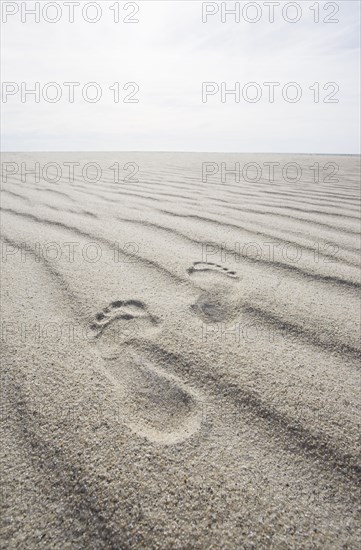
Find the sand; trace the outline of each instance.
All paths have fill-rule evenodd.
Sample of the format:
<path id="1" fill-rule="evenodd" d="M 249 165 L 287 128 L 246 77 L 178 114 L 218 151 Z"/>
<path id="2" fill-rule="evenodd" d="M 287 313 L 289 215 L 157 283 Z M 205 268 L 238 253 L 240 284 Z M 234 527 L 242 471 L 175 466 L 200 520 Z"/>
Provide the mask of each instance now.
<path id="1" fill-rule="evenodd" d="M 359 156 L 341 156 L 136 153 L 3 153 L 2 213 L 2 459 L 2 544 L 4 548 L 49 549 L 200 549 L 305 548 L 355 549 L 360 547 L 360 251 Z M 300 182 L 287 181 L 277 169 L 274 182 L 267 181 L 267 171 L 237 181 L 230 175 L 221 182 L 221 162 L 229 169 L 238 161 L 242 169 L 249 162 L 299 163 L 303 171 Z M 86 163 L 96 163 L 103 169 L 100 178 L 91 165 L 83 178 L 82 169 Z M 220 168 L 212 177 L 202 178 L 202 162 L 210 169 Z M 41 178 L 23 173 L 40 162 Z M 68 178 L 68 162 L 76 162 L 74 181 Z M 340 165 L 337 178 L 327 178 L 333 169 L 328 163 Z M 316 163 L 320 166 L 320 182 L 314 179 Z M 61 166 L 61 178 L 56 172 L 52 162 Z M 115 162 L 120 166 L 118 183 Z"/>

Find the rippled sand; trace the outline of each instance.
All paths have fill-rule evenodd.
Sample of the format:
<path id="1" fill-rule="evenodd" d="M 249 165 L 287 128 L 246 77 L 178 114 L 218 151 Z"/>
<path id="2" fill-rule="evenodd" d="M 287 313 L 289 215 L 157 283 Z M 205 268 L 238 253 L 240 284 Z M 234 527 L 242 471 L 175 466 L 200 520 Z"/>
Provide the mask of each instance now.
<path id="1" fill-rule="evenodd" d="M 2 537 L 5 548 L 107 548 L 122 549 L 359 548 L 360 540 L 360 218 L 359 157 L 143 153 L 63 153 L 53 154 L 7 153 L 1 158 L 8 176 L 2 182 L 2 337 L 3 359 L 2 408 Z M 265 168 L 259 181 L 236 181 L 230 174 L 222 184 L 221 170 L 212 177 L 202 178 L 202 163 L 208 163 L 208 170 L 253 162 L 297 163 L 303 168 L 301 182 L 287 182 L 276 169 L 275 182 L 267 181 Z M 38 162 L 42 171 L 47 163 L 59 163 L 63 175 L 59 180 L 53 166 L 48 166 L 39 181 L 24 173 Z M 103 169 L 100 179 L 91 165 L 83 178 L 83 165 L 96 162 Z M 74 181 L 68 179 L 68 162 L 76 162 Z M 320 182 L 314 182 L 315 162 L 320 166 Z M 327 163 L 339 165 L 338 175 L 328 179 L 333 170 Z"/>

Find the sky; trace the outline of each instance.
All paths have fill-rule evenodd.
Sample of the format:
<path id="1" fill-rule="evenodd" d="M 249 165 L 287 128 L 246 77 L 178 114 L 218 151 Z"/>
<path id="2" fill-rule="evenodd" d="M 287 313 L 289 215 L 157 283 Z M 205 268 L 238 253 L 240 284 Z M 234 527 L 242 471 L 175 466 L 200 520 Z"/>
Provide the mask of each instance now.
<path id="1" fill-rule="evenodd" d="M 183 151 L 360 154 L 359 116 L 360 4 L 357 0 L 334 2 L 291 2 L 297 6 L 285 7 L 289 2 L 280 0 L 274 7 L 274 22 L 270 22 L 270 12 L 266 2 L 203 2 L 199 0 L 139 0 L 135 2 L 79 1 L 74 8 L 74 23 L 69 23 L 69 9 L 64 2 L 40 2 L 40 23 L 25 10 L 34 9 L 35 2 L 2 2 L 2 34 L 1 43 L 2 79 L 1 109 L 2 113 L 2 151 Z M 97 89 L 85 85 L 95 81 L 102 95 L 98 102 L 85 101 L 83 94 L 91 101 Z M 277 82 L 274 103 L 269 102 L 269 89 L 264 82 Z M 31 93 L 21 98 L 21 90 L 34 89 L 39 82 L 39 103 Z M 80 83 L 74 89 L 74 102 L 70 102 L 68 82 Z M 225 11 L 239 6 L 240 22 Z M 230 94 L 220 94 L 239 86 L 239 102 Z M 292 100 L 298 89 L 303 94 L 298 102 L 287 101 L 282 94 Z M 207 81 L 214 94 L 201 95 Z M 318 5 L 320 22 L 315 22 L 316 12 L 310 8 Z M 43 98 L 51 99 L 60 92 L 59 101 L 51 102 Z M 293 23 L 284 20 L 283 13 L 290 19 L 301 18 Z M 116 6 L 119 10 L 119 22 L 114 22 Z M 53 24 L 45 20 L 57 17 L 61 19 Z M 83 18 L 95 19 L 98 14 L 99 21 L 91 23 Z M 117 86 L 120 102 L 114 102 Z M 260 101 L 250 102 L 258 92 Z M 325 18 L 339 20 L 333 23 L 324 22 Z M 252 23 L 246 20 L 258 17 L 259 21 Z M 317 87 L 320 101 L 315 103 Z M 124 22 L 124 17 L 138 22 Z M 56 82 L 57 88 L 45 85 Z M 297 88 L 287 85 L 297 82 Z"/>

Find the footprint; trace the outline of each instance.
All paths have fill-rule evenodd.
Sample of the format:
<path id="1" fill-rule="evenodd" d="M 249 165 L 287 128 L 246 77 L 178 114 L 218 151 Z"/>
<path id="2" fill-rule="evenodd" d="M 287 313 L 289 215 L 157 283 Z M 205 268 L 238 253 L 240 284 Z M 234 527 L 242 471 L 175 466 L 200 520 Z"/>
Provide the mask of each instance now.
<path id="1" fill-rule="evenodd" d="M 162 365 L 144 352 L 139 352 L 130 341 L 132 332 L 126 337 L 122 326 L 123 346 L 118 338 L 112 339 L 110 330 L 105 330 L 112 324 L 128 325 L 136 321 L 137 332 L 136 336 L 139 337 L 139 330 L 159 325 L 159 320 L 149 312 L 147 306 L 142 302 L 135 300 L 122 301 L 118 299 L 96 314 L 91 326 L 95 336 L 93 342 L 103 360 L 102 371 L 111 383 L 119 399 L 122 420 L 136 433 L 154 443 L 173 444 L 184 440 L 199 430 L 201 419 L 198 393 L 184 384 L 181 379 L 167 372 L 167 364 Z M 139 323 L 146 323 L 141 328 Z"/>
<path id="2" fill-rule="evenodd" d="M 218 264 L 213 263 L 209 262 L 195 262 L 187 271 L 190 275 L 199 272 L 213 272 L 229 277 L 229 278 L 238 280 L 239 278 L 235 271 L 229 270 L 229 269 Z"/>
<path id="3" fill-rule="evenodd" d="M 240 305 L 236 299 L 233 291 L 233 280 L 240 281 L 237 273 L 217 264 L 208 262 L 195 262 L 187 271 L 191 276 L 195 275 L 200 282 L 200 286 L 204 289 L 195 303 L 191 305 L 192 311 L 205 322 L 210 323 L 214 323 L 226 321 L 233 319 L 239 313 Z M 214 280 L 213 274 L 221 275 L 222 279 L 217 281 Z"/>
<path id="4" fill-rule="evenodd" d="M 95 318 L 91 325 L 91 329 L 95 332 L 95 337 L 98 338 L 108 326 L 117 320 L 130 321 L 139 319 L 143 319 L 151 325 L 157 325 L 159 321 L 156 317 L 152 316 L 148 311 L 146 306 L 143 302 L 136 300 L 130 300 L 124 301 L 118 300 L 111 303 L 111 304 L 95 315 Z"/>
<path id="5" fill-rule="evenodd" d="M 145 438 L 149 441 L 166 445 L 178 443 L 188 438 L 200 429 L 202 418 L 200 405 L 202 398 L 197 391 L 183 383 L 181 379 L 166 371 L 167 365 L 160 365 L 159 361 L 147 356 L 146 354 L 128 346 L 120 351 L 118 357 L 108 360 L 104 367 L 104 372 L 119 396 L 122 420 L 138 435 Z"/>

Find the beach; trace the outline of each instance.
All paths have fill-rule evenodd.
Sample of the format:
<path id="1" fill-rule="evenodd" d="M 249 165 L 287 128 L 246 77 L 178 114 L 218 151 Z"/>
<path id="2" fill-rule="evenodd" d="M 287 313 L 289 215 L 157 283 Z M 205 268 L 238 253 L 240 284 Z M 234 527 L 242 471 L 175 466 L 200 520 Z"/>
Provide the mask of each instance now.
<path id="1" fill-rule="evenodd" d="M 2 158 L 2 424 L 2 525 L 4 548 L 221 549 L 275 548 L 280 549 L 357 549 L 360 545 L 360 216 L 360 156 L 211 153 L 62 153 L 3 153 Z"/>

